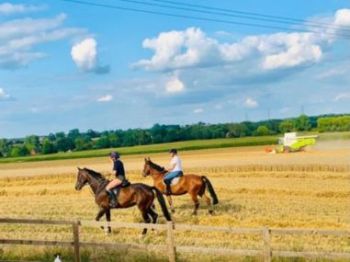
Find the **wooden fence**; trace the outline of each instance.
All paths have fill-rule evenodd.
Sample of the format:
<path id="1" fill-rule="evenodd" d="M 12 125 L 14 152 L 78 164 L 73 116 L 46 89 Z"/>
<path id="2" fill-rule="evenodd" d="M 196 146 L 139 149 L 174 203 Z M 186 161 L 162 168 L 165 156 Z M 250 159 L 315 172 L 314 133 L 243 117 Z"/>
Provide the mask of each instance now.
<path id="1" fill-rule="evenodd" d="M 106 222 L 82 221 L 59 221 L 35 219 L 18 219 L 0 218 L 0 223 L 17 224 L 32 224 L 55 225 L 62 225 L 71 226 L 72 230 L 72 241 L 54 241 L 38 240 L 16 239 L 0 239 L 0 244 L 27 245 L 46 245 L 44 246 L 56 245 L 74 247 L 75 261 L 80 262 L 80 247 L 87 247 L 121 248 L 134 249 L 140 249 L 148 251 L 165 251 L 170 262 L 176 262 L 176 252 L 180 252 L 216 254 L 232 256 L 250 256 L 261 257 L 265 261 L 271 261 L 273 257 L 294 257 L 313 258 L 336 259 L 350 259 L 350 253 L 323 252 L 319 251 L 287 251 L 273 250 L 271 246 L 271 234 L 282 235 L 298 234 L 296 235 L 314 234 L 340 236 L 350 237 L 350 231 L 342 230 L 299 229 L 280 229 L 258 228 L 239 228 L 212 226 L 206 226 L 179 224 L 174 225 L 171 221 L 166 224 L 153 224 L 131 223 L 110 222 L 109 225 L 114 228 L 126 228 L 141 229 L 145 228 L 166 231 L 166 242 L 162 245 L 131 244 L 113 243 L 81 242 L 79 238 L 79 231 L 80 227 L 97 227 L 106 226 Z M 232 234 L 247 234 L 262 235 L 263 243 L 263 248 L 260 250 L 236 249 L 227 248 L 188 246 L 180 246 L 175 244 L 174 231 L 218 232 L 222 232 Z"/>

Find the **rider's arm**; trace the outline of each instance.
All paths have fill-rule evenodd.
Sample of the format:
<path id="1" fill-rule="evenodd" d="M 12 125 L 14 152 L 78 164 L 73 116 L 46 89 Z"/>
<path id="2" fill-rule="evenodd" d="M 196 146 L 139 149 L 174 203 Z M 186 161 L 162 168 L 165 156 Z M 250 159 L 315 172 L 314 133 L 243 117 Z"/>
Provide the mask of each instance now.
<path id="1" fill-rule="evenodd" d="M 117 166 L 118 168 L 118 162 L 117 160 L 114 164 L 112 174 L 113 172 L 113 175 L 117 177 L 118 173 L 117 169 L 118 170 Z"/>

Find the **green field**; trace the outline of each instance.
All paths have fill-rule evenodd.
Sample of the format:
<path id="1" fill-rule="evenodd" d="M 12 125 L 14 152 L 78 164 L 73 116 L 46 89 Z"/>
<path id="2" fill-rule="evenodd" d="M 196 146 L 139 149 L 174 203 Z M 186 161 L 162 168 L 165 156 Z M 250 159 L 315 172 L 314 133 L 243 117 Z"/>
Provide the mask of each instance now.
<path id="1" fill-rule="evenodd" d="M 224 138 L 218 139 L 196 140 L 185 141 L 169 143 L 136 146 L 115 148 L 98 149 L 94 150 L 63 152 L 52 154 L 10 158 L 0 158 L 0 163 L 27 162 L 35 161 L 58 160 L 66 159 L 89 158 L 106 156 L 110 152 L 113 150 L 117 150 L 123 155 L 158 153 L 165 152 L 171 148 L 176 148 L 181 151 L 220 148 L 265 145 L 272 145 L 277 143 L 278 137 L 283 135 L 275 135 L 273 136 L 247 137 L 237 138 Z M 321 141 L 350 139 L 350 132 L 334 132 L 330 133 L 324 133 L 318 134 Z M 315 134 L 315 132 L 309 133 L 300 133 L 300 135 L 308 135 Z"/>
<path id="2" fill-rule="evenodd" d="M 110 148 L 104 149 L 69 152 L 64 152 L 53 154 L 21 157 L 13 158 L 4 158 L 0 159 L 0 163 L 23 162 L 37 161 L 56 160 L 65 159 L 88 158 L 105 156 L 113 150 L 117 150 L 123 155 L 166 152 L 171 148 L 176 148 L 179 150 L 195 150 L 217 148 L 264 145 L 276 144 L 277 140 L 277 136 L 265 136 L 263 137 L 255 137 L 233 138 L 214 139 L 206 140 L 194 140 L 178 142 L 158 144 L 135 146 L 130 147 Z"/>

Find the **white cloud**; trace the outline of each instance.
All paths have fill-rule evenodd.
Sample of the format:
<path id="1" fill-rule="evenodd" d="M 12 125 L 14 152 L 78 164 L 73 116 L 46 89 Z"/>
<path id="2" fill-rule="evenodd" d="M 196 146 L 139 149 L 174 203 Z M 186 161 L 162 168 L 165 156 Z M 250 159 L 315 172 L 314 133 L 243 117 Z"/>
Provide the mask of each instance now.
<path id="1" fill-rule="evenodd" d="M 113 100 L 113 96 L 109 94 L 106 95 L 101 97 L 100 97 L 96 100 L 99 102 L 109 102 Z"/>
<path id="2" fill-rule="evenodd" d="M 336 11 L 334 22 L 334 25 L 339 26 L 350 26 L 350 9 L 340 9 Z"/>
<path id="3" fill-rule="evenodd" d="M 66 28 L 62 26 L 66 18 L 66 14 L 61 14 L 51 18 L 38 19 L 28 18 L 11 20 L 0 24 L 0 67 L 6 69 L 12 69 L 27 65 L 34 60 L 42 58 L 46 56 L 45 53 L 38 51 L 34 51 L 34 49 L 37 45 L 62 39 L 83 34 L 86 31 L 78 28 Z"/>
<path id="4" fill-rule="evenodd" d="M 211 66 L 239 65 L 240 61 L 249 62 L 257 70 L 274 70 L 318 63 L 322 60 L 324 46 L 330 45 L 335 38 L 334 33 L 335 26 L 340 26 L 350 25 L 350 9 L 341 9 L 336 12 L 334 17 L 330 18 L 330 27 L 318 32 L 295 32 L 289 33 L 283 32 L 263 35 L 247 36 L 238 41 L 221 43 L 216 39 L 207 36 L 201 29 L 192 27 L 182 31 L 176 31 L 162 32 L 156 37 L 152 38 L 148 38 L 143 41 L 143 47 L 154 51 L 153 57 L 147 59 L 143 59 L 133 64 L 137 67 L 149 70 L 155 70 L 162 71 L 182 69 L 193 67 L 201 68 Z"/>
<path id="5" fill-rule="evenodd" d="M 343 75 L 347 73 L 347 70 L 344 68 L 335 68 L 333 69 L 329 69 L 325 71 L 320 73 L 320 74 L 315 77 L 318 79 L 324 79 L 333 77 Z"/>
<path id="6" fill-rule="evenodd" d="M 22 13 L 32 12 L 39 11 L 45 9 L 45 7 L 43 6 L 28 5 L 20 4 L 2 3 L 0 5 L 0 14 L 5 15 L 9 15 L 13 14 Z"/>
<path id="7" fill-rule="evenodd" d="M 185 90 L 185 86 L 183 82 L 177 77 L 172 77 L 166 84 L 165 88 L 167 93 L 179 93 L 184 91 Z"/>
<path id="8" fill-rule="evenodd" d="M 97 60 L 97 48 L 96 50 L 97 43 L 95 39 L 91 38 L 87 38 L 74 45 L 71 50 L 71 54 L 72 58 L 78 67 L 84 71 L 89 71 L 93 70 L 96 66 Z"/>
<path id="9" fill-rule="evenodd" d="M 189 67 L 199 64 L 212 63 L 209 58 L 215 58 L 215 56 L 209 55 L 218 51 L 216 47 L 216 40 L 208 38 L 200 29 L 191 27 L 183 31 L 173 31 L 160 33 L 157 38 L 150 39 L 148 38 L 143 41 L 143 47 L 146 48 L 153 49 L 155 52 L 154 56 L 148 60 L 147 59 L 141 60 L 135 64 L 135 66 L 144 68 L 148 70 L 162 70 Z"/>
<path id="10" fill-rule="evenodd" d="M 229 43 L 220 43 L 215 39 L 207 37 L 199 28 L 189 28 L 184 31 L 173 31 L 161 33 L 157 38 L 149 39 L 145 39 L 143 43 L 143 47 L 153 49 L 155 52 L 152 58 L 138 61 L 135 66 L 150 70 L 170 70 L 192 67 L 204 67 L 214 65 L 234 64 L 244 59 L 249 59 L 254 58 L 262 60 L 261 69 L 272 69 L 292 67 L 308 63 L 316 63 L 321 59 L 322 55 L 321 45 L 324 41 L 318 38 L 312 33 L 278 33 L 269 35 L 253 36 L 248 36 L 237 42 Z"/>
<path id="11" fill-rule="evenodd" d="M 71 55 L 73 60 L 79 69 L 84 72 L 107 73 L 109 72 L 109 67 L 107 66 L 102 67 L 98 64 L 98 60 L 97 41 L 93 38 L 86 38 L 73 46 L 71 50 Z"/>
<path id="12" fill-rule="evenodd" d="M 316 63 L 320 61 L 322 57 L 322 50 L 320 45 L 316 44 L 317 42 L 311 33 L 296 33 L 292 34 L 284 34 L 284 36 L 277 36 L 282 37 L 281 41 L 285 47 L 285 50 L 274 53 L 270 55 L 266 55 L 263 59 L 262 67 L 265 69 L 270 69 L 285 68 L 292 67 L 308 63 Z M 276 43 L 275 40 L 271 40 Z"/>
<path id="13" fill-rule="evenodd" d="M 5 92 L 3 88 L 0 88 L 0 102 L 2 100 L 6 100 L 11 98 L 10 95 Z"/>
<path id="14" fill-rule="evenodd" d="M 61 26 L 67 17 L 65 14 L 60 14 L 55 17 L 51 18 L 40 18 L 42 19 L 24 18 L 11 20 L 0 24 L 0 39 L 5 39 L 14 38 L 18 37 L 31 35 L 37 33 L 44 33 L 50 30 L 55 29 Z"/>
<path id="15" fill-rule="evenodd" d="M 203 108 L 197 108 L 192 111 L 197 114 L 204 112 Z"/>
<path id="16" fill-rule="evenodd" d="M 245 107 L 250 108 L 254 108 L 258 107 L 258 102 L 252 98 L 248 97 L 244 102 Z"/>
<path id="17" fill-rule="evenodd" d="M 350 92 L 345 92 L 347 93 L 341 93 L 337 95 L 334 99 L 334 101 L 349 100 L 350 100 Z"/>

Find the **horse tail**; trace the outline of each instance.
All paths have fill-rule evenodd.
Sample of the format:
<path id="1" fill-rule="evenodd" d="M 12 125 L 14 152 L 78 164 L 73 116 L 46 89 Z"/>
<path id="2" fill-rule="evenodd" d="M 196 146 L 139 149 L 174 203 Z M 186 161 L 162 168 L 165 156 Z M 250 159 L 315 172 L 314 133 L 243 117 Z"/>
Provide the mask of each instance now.
<path id="1" fill-rule="evenodd" d="M 162 210 L 163 214 L 165 217 L 167 221 L 172 221 L 172 219 L 167 207 L 165 200 L 162 194 L 156 187 L 152 187 L 152 189 L 156 194 L 157 198 Z"/>
<path id="2" fill-rule="evenodd" d="M 201 176 L 202 180 L 208 189 L 208 190 L 213 201 L 213 205 L 215 205 L 219 203 L 219 201 L 216 193 L 211 183 L 207 177 L 205 176 Z"/>

